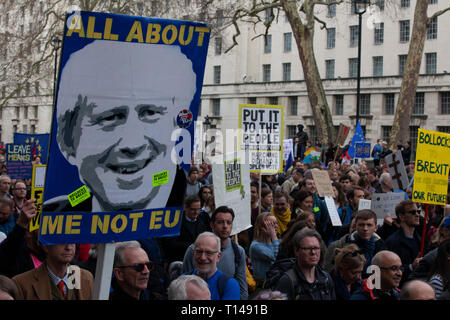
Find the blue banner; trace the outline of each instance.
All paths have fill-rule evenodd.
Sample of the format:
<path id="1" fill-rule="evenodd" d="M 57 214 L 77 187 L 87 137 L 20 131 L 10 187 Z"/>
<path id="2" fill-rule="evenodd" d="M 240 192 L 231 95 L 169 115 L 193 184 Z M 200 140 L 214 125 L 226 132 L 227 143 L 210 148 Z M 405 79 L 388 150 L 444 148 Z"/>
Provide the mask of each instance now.
<path id="1" fill-rule="evenodd" d="M 361 142 L 357 142 L 355 145 L 355 158 L 370 158 L 371 143 Z"/>
<path id="2" fill-rule="evenodd" d="M 209 26 L 202 23 L 89 12 L 72 12 L 66 19 L 58 81 L 56 103 L 53 115 L 49 154 L 45 186 L 42 219 L 54 224 L 50 217 L 78 214 L 83 211 L 79 234 L 67 236 L 41 232 L 40 239 L 43 244 L 60 242 L 89 243 L 94 239 L 89 234 L 90 225 L 84 221 L 85 212 L 94 213 L 102 219 L 108 215 L 125 214 L 136 211 L 143 212 L 144 217 L 151 216 L 156 208 L 182 208 L 186 182 L 185 172 L 189 169 L 194 140 L 194 131 L 199 107 L 210 32 Z M 161 228 L 156 234 L 147 227 L 146 232 L 122 232 L 121 241 L 155 236 L 174 235 L 176 227 L 170 229 Z M 106 233 L 96 233 L 95 243 L 105 243 L 119 238 L 110 228 Z M 74 192 L 84 186 L 89 193 L 83 192 L 84 196 L 76 205 L 68 200 L 78 196 Z"/>
<path id="3" fill-rule="evenodd" d="M 41 164 L 46 164 L 47 160 L 48 147 L 49 143 L 49 134 L 32 134 L 18 133 L 14 133 L 14 144 L 30 144 L 31 146 L 32 157 L 39 156 L 41 159 Z"/>

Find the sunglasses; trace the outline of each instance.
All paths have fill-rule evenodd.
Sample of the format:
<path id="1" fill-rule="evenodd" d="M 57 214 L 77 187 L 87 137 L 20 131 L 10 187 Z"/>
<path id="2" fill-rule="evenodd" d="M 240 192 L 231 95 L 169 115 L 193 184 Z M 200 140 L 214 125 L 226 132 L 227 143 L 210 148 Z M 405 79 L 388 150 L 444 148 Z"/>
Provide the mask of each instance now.
<path id="1" fill-rule="evenodd" d="M 362 250 L 354 250 L 356 251 L 348 252 L 345 254 L 344 254 L 343 258 L 345 258 L 345 257 L 350 255 L 351 257 L 355 257 L 359 255 L 363 255 L 364 253 L 364 251 Z"/>
<path id="2" fill-rule="evenodd" d="M 127 266 L 120 266 L 117 268 L 132 268 L 137 272 L 142 272 L 144 269 L 146 265 L 147 267 L 147 268 L 150 272 L 153 268 L 154 264 L 153 262 L 148 262 L 146 263 L 137 263 L 133 265 Z"/>
<path id="3" fill-rule="evenodd" d="M 421 211 L 419 210 L 410 210 L 408 211 L 406 212 L 413 215 L 418 214 L 419 214 L 419 216 Z"/>

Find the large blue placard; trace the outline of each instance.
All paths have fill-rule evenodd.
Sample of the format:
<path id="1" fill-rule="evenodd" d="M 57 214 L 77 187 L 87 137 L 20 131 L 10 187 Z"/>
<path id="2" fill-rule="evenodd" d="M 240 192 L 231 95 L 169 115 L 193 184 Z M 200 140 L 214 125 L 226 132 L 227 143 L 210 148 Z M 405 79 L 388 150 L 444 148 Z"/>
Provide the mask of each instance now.
<path id="1" fill-rule="evenodd" d="M 55 106 L 53 117 L 41 223 L 40 241 L 44 244 L 67 243 L 101 243 L 130 240 L 155 236 L 172 236 L 179 233 L 180 221 L 177 217 L 181 211 L 186 182 L 185 171 L 189 169 L 194 140 L 194 129 L 199 107 L 210 32 L 209 26 L 202 23 L 89 12 L 72 12 L 66 19 Z M 72 202 L 82 195 L 81 203 Z"/>

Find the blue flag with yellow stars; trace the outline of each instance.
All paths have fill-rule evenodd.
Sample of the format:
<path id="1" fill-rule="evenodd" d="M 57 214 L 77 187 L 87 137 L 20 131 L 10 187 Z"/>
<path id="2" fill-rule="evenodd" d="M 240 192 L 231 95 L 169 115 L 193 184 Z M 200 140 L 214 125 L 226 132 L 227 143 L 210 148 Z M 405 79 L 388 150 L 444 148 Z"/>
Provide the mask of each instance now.
<path id="1" fill-rule="evenodd" d="M 351 141 L 348 149 L 348 153 L 347 153 L 350 159 L 354 158 L 355 154 L 355 146 L 357 142 L 365 142 L 365 138 L 363 133 L 362 128 L 359 122 L 358 122 L 356 127 L 354 135 Z"/>

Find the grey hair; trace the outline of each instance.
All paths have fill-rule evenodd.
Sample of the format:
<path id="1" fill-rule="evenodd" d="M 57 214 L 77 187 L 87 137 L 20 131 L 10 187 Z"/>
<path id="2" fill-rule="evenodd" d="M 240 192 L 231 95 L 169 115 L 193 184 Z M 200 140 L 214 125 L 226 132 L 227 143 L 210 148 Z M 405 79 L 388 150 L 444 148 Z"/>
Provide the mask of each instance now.
<path id="1" fill-rule="evenodd" d="M 217 252 L 220 252 L 221 250 L 221 241 L 219 237 L 215 234 L 211 232 L 206 231 L 198 235 L 198 236 L 194 244 L 194 249 L 195 247 L 200 238 L 205 237 L 207 236 L 212 237 L 216 240 L 217 244 Z"/>
<path id="2" fill-rule="evenodd" d="M 187 300 L 187 294 L 186 289 L 187 283 L 192 283 L 201 289 L 205 289 L 209 291 L 208 285 L 203 279 L 198 276 L 194 275 L 182 275 L 177 278 L 173 280 L 170 284 L 168 288 L 168 300 Z"/>
<path id="3" fill-rule="evenodd" d="M 319 242 L 320 245 L 321 243 L 321 248 L 323 242 L 322 238 L 319 233 L 315 230 L 307 228 L 306 228 L 296 232 L 292 240 L 292 243 L 295 248 L 300 248 L 302 240 L 306 238 L 307 237 L 316 237 Z"/>
<path id="4" fill-rule="evenodd" d="M 387 172 L 383 172 L 385 173 L 382 173 L 379 179 L 380 184 L 383 184 L 385 181 L 392 180 L 391 175 Z"/>
<path id="5" fill-rule="evenodd" d="M 124 250 L 128 248 L 141 248 L 141 246 L 139 242 L 134 240 L 132 241 L 121 242 L 117 244 L 115 250 L 114 263 L 114 267 L 116 267 L 123 266 L 125 263 L 125 259 L 123 253 Z"/>

